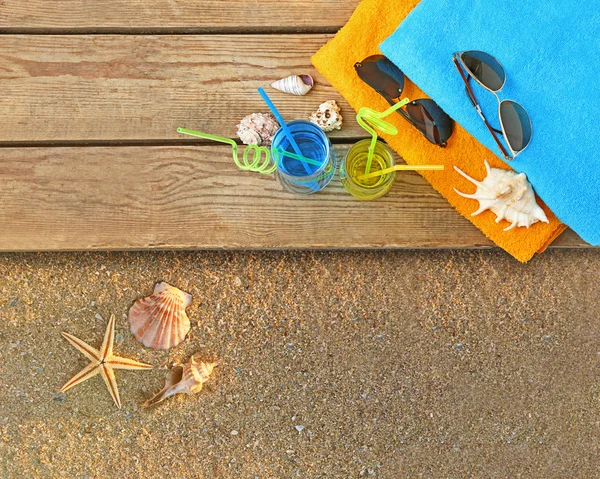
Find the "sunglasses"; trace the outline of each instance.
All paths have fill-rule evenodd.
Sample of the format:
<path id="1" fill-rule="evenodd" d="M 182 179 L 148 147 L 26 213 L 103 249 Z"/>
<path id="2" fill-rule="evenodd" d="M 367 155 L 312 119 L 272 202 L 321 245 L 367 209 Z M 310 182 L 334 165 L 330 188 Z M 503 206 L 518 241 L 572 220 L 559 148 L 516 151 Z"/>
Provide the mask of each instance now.
<path id="1" fill-rule="evenodd" d="M 521 105 L 511 100 L 500 100 L 497 94 L 503 87 L 506 81 L 506 73 L 502 65 L 492 56 L 482 51 L 466 51 L 453 54 L 453 61 L 461 76 L 466 86 L 466 92 L 468 97 L 494 138 L 506 160 L 512 160 L 529 145 L 532 135 L 532 125 L 529 115 Z M 472 78 L 484 88 L 494 94 L 498 102 L 498 114 L 500 122 L 501 130 L 492 127 L 483 114 L 481 108 L 469 83 L 469 78 Z M 509 154 L 499 138 L 498 134 L 502 134 L 511 154 Z M 467 71 L 468 77 L 463 70 Z"/>
<path id="2" fill-rule="evenodd" d="M 409 102 L 404 109 L 396 110 L 400 115 L 423 134 L 430 142 L 444 148 L 453 131 L 454 122 L 432 99 L 420 99 Z M 396 104 L 395 100 L 400 100 L 404 86 L 405 77 L 401 70 L 386 57 L 382 55 L 373 55 L 353 65 L 360 79 L 380 94 L 392 106 Z"/>

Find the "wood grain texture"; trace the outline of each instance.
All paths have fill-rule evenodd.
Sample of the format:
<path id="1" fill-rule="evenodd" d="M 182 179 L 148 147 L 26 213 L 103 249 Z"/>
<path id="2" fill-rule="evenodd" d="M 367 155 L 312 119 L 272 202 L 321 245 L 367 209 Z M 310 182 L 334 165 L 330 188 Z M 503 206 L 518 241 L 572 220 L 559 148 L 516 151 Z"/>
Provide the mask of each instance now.
<path id="1" fill-rule="evenodd" d="M 337 178 L 321 193 L 309 196 L 292 195 L 284 191 L 273 177 L 241 171 L 234 166 L 228 148 L 219 146 L 177 147 L 17 148 L 1 148 L 0 179 L 0 251 L 137 249 L 154 248 L 414 248 L 491 247 L 491 243 L 469 222 L 459 214 L 416 173 L 400 174 L 390 194 L 375 202 L 358 202 L 346 193 Z M 559 243 L 563 246 L 583 246 L 583 242 L 574 235 L 568 235 Z M 339 155 L 344 155 L 348 146 L 340 146 L 335 148 Z"/>
<path id="2" fill-rule="evenodd" d="M 252 28 L 263 30 L 270 27 L 281 29 L 290 28 L 299 30 L 334 29 L 344 25 L 360 0 L 136 0 L 30 0 L 26 1 L 12 0 L 1 0 L 0 5 L 0 28 L 39 29 L 72 29 L 135 28 L 148 30 L 169 28 L 206 29 L 235 28 L 240 30 Z"/>
<path id="3" fill-rule="evenodd" d="M 332 137 L 354 137 L 365 135 L 353 118 L 355 114 L 346 102 L 310 65 L 310 57 L 331 37 L 331 35 L 297 35 L 101 36 L 50 36 L 10 35 L 0 36 L 0 83 L 2 87 L 0 106 L 0 141 L 169 140 L 182 138 L 175 132 L 178 125 L 231 137 L 235 136 L 239 120 L 247 114 L 268 110 L 257 92 L 259 86 L 265 87 L 286 119 L 306 118 L 324 101 L 336 98 L 347 117 L 346 126 Z M 267 87 L 272 81 L 294 73 L 308 73 L 314 76 L 317 85 L 308 95 L 301 97 L 284 94 Z"/>

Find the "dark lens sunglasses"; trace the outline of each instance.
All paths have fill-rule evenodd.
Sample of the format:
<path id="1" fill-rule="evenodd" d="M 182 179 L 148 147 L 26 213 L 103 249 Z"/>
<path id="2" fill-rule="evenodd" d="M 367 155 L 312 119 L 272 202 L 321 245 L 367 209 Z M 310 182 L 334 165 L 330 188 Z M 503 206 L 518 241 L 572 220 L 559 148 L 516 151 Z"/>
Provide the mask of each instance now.
<path id="1" fill-rule="evenodd" d="M 521 105 L 511 100 L 500 100 L 497 94 L 502 88 L 506 81 L 506 73 L 500 62 L 487 53 L 479 51 L 467 51 L 459 53 L 454 53 L 453 61 L 461 76 L 466 86 L 466 92 L 468 97 L 494 138 L 506 160 L 512 160 L 529 145 L 532 135 L 532 125 L 529 115 Z M 494 94 L 498 102 L 498 114 L 501 126 L 501 130 L 492 127 L 483 114 L 479 104 L 469 83 L 469 78 L 472 78 L 484 88 Z M 497 135 L 502 133 L 511 154 L 509 154 Z M 467 72 L 467 76 L 463 70 Z"/>
<path id="2" fill-rule="evenodd" d="M 430 142 L 444 148 L 453 131 L 454 122 L 432 99 L 419 99 L 408 103 L 404 109 L 398 109 L 398 113 L 422 133 Z M 386 57 L 382 55 L 373 55 L 360 62 L 356 63 L 354 67 L 358 75 L 362 80 L 376 91 L 393 106 L 401 97 L 404 86 L 405 77 L 401 70 Z"/>

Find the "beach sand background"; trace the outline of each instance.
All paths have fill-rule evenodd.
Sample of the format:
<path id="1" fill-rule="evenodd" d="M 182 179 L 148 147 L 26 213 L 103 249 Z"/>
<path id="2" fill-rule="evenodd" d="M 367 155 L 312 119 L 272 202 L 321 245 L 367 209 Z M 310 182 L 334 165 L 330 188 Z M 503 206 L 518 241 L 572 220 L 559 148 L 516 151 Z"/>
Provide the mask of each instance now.
<path id="1" fill-rule="evenodd" d="M 295 478 L 466 478 L 526 478 L 599 477 L 600 429 L 600 324 L 599 319 L 600 251 L 552 250 L 523 265 L 499 251 L 312 252 L 191 252 L 8 254 L 0 256 L 0 478 Z M 187 310 L 193 324 L 188 340 L 170 351 L 147 350 L 128 332 L 127 311 L 135 299 L 149 294 L 160 279 L 191 293 L 195 299 Z M 116 371 L 123 407 L 118 411 L 99 375 L 61 395 L 58 389 L 88 362 L 60 336 L 63 330 L 99 347 L 110 313 L 117 315 L 115 353 L 153 364 L 153 371 Z M 174 397 L 148 411 L 140 403 L 162 388 L 168 368 L 196 353 L 219 364 L 199 395 Z"/>

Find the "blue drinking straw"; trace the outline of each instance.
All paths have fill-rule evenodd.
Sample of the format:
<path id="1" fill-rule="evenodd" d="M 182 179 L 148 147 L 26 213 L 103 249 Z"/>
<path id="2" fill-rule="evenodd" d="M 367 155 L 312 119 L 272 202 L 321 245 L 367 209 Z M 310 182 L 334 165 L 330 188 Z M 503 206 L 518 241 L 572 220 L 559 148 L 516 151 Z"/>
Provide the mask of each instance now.
<path id="1" fill-rule="evenodd" d="M 291 132 L 287 126 L 285 121 L 262 87 L 259 87 L 258 91 L 262 98 L 278 121 L 285 135 L 295 152 L 298 157 L 304 157 L 303 153 L 293 137 Z M 306 162 L 301 159 L 301 162 L 307 174 L 313 174 Z"/>

